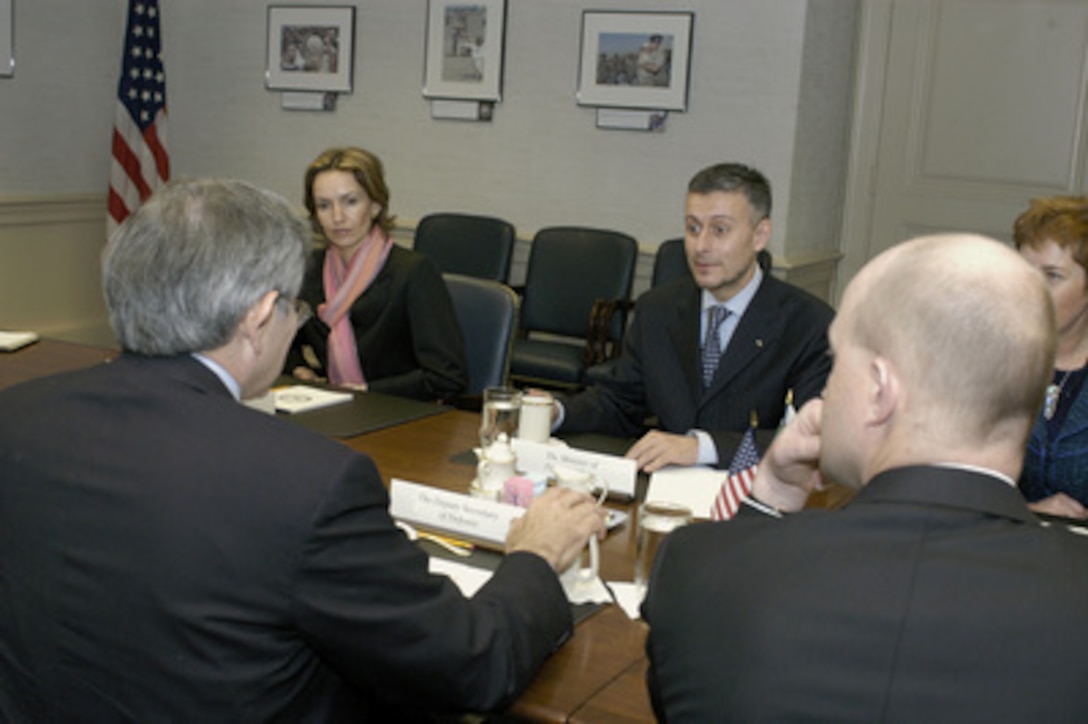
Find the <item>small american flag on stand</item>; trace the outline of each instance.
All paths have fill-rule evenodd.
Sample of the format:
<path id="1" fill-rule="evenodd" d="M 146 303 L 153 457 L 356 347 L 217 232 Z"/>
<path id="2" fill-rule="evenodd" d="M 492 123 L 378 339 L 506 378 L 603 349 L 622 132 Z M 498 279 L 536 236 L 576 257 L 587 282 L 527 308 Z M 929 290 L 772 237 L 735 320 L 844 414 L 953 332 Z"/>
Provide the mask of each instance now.
<path id="1" fill-rule="evenodd" d="M 754 477 L 761 458 L 754 439 L 755 421 L 745 434 L 734 455 L 729 467 L 727 477 L 717 495 L 711 508 L 711 519 L 716 521 L 727 520 L 735 516 L 743 500 L 751 494 Z"/>
<path id="2" fill-rule="evenodd" d="M 119 82 L 115 124 L 113 132 L 107 226 L 110 233 L 147 198 L 169 180 L 170 166 L 166 143 L 166 109 L 165 76 L 161 52 L 159 0 L 129 0 L 129 5 L 122 70 Z"/>

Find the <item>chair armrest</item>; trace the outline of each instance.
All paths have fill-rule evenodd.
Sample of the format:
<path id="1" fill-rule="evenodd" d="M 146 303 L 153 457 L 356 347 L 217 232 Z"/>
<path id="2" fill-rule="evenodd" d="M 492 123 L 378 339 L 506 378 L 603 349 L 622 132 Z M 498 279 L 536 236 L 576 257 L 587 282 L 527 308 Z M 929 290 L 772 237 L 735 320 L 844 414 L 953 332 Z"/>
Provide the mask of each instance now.
<path id="1" fill-rule="evenodd" d="M 633 302 L 627 299 L 597 299 L 591 309 L 587 341 L 583 358 L 584 366 L 589 367 L 619 356 L 622 346 L 622 333 L 618 340 L 611 339 L 610 332 L 614 316 L 619 313 L 622 317 L 633 308 Z"/>

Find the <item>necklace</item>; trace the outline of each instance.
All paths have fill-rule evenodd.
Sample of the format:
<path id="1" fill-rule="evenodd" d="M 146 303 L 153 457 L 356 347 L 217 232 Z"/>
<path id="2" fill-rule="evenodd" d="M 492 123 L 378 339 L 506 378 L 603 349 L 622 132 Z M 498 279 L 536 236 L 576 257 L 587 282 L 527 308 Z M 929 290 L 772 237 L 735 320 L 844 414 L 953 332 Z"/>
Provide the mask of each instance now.
<path id="1" fill-rule="evenodd" d="M 1069 369 L 1064 372 L 1059 382 L 1053 383 L 1047 386 L 1045 393 L 1045 401 L 1043 411 L 1044 416 L 1046 420 L 1051 420 L 1056 412 L 1064 387 L 1073 372 L 1079 370 Z M 1084 365 L 1079 369 L 1083 369 L 1088 366 L 1088 359 L 1085 359 Z"/>
<path id="2" fill-rule="evenodd" d="M 1051 420 L 1056 411 L 1057 407 L 1063 388 L 1073 370 L 1067 370 L 1057 384 L 1051 384 L 1047 386 L 1045 395 L 1044 414 L 1045 419 Z"/>

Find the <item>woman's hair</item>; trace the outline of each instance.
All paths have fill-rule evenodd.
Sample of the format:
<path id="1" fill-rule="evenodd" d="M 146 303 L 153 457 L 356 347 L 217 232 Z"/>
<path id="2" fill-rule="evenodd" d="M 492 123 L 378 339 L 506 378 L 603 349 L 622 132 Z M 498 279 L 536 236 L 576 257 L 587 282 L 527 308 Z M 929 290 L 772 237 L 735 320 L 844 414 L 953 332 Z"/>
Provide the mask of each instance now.
<path id="1" fill-rule="evenodd" d="M 324 236 L 316 215 L 316 207 L 313 194 L 313 186 L 316 176 L 324 171 L 337 170 L 351 173 L 370 199 L 382 207 L 374 222 L 388 234 L 392 231 L 396 218 L 389 213 L 390 194 L 384 178 L 384 170 L 381 160 L 373 154 L 363 149 L 355 147 L 327 149 L 313 161 L 306 170 L 304 182 L 304 200 L 314 231 L 320 236 Z"/>
<path id="2" fill-rule="evenodd" d="M 306 223 L 284 198 L 241 181 L 208 179 L 171 183 L 144 203 L 112 236 L 102 258 L 103 287 L 112 326 L 123 349 L 147 355 L 171 355 L 211 350 L 229 342 L 247 311 L 267 293 L 274 290 L 291 299 L 298 295 L 310 246 Z"/>
<path id="3" fill-rule="evenodd" d="M 1048 240 L 1052 240 L 1061 247 L 1070 249 L 1074 260 L 1088 271 L 1088 196 L 1057 196 L 1034 199 L 1030 202 L 1029 208 L 1014 221 L 1013 236 L 1015 244 L 1018 249 L 1024 246 L 1034 247 Z"/>

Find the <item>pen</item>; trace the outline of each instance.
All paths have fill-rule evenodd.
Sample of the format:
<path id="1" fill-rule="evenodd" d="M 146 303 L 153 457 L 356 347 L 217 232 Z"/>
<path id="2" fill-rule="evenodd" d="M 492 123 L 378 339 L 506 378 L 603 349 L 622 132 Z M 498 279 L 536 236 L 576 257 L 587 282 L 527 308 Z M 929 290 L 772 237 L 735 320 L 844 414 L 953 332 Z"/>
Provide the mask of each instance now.
<path id="1" fill-rule="evenodd" d="M 474 545 L 469 542 L 434 533 L 419 530 L 418 535 L 419 538 L 432 541 L 459 555 L 466 555 L 474 549 Z"/>

